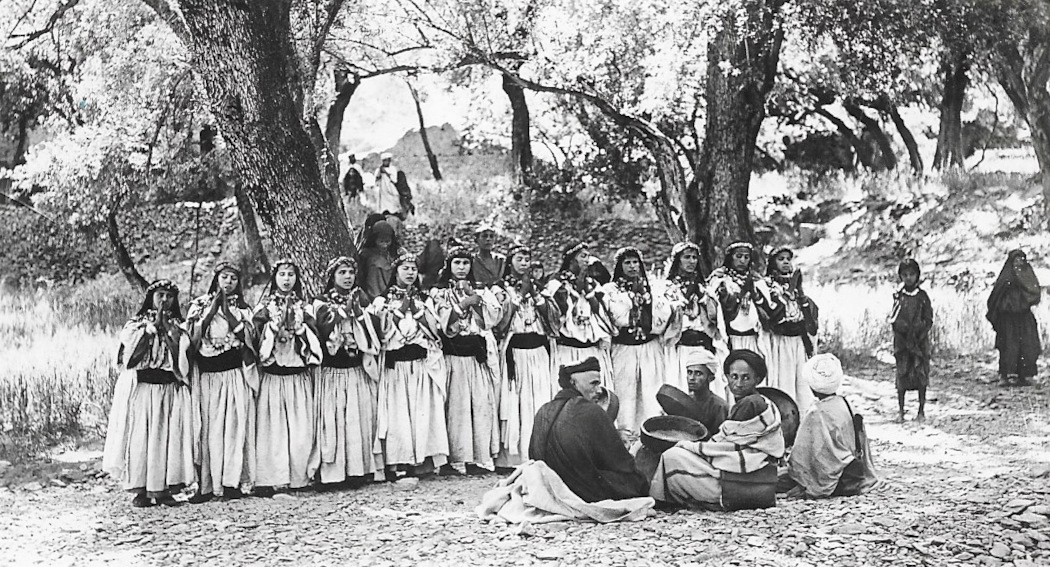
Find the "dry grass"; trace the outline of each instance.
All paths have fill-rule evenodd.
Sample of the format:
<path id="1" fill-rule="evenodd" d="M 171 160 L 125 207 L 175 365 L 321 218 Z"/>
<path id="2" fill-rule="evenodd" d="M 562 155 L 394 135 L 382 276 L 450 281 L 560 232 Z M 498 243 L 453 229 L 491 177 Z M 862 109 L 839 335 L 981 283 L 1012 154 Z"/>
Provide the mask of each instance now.
<path id="1" fill-rule="evenodd" d="M 892 334 L 889 323 L 895 286 L 885 283 L 876 286 L 855 284 L 810 286 L 806 292 L 820 305 L 821 329 L 819 338 L 820 350 L 834 353 L 845 358 L 868 357 L 892 355 Z M 934 325 L 930 337 L 934 355 L 947 355 L 985 353 L 993 348 L 995 336 L 991 326 L 985 318 L 987 289 L 960 291 L 950 287 L 926 288 L 934 308 Z M 1035 307 L 1035 315 L 1040 324 L 1040 335 L 1044 345 L 1050 338 L 1045 322 L 1050 321 L 1050 304 L 1045 302 Z"/>
<path id="2" fill-rule="evenodd" d="M 74 289 L 26 291 L 22 292 L 0 291 L 0 459 L 12 461 L 31 457 L 57 442 L 84 434 L 97 433 L 103 431 L 116 375 L 113 358 L 116 351 L 116 330 L 134 308 L 134 301 L 120 292 L 125 286 L 113 287 L 112 282 L 96 281 Z"/>

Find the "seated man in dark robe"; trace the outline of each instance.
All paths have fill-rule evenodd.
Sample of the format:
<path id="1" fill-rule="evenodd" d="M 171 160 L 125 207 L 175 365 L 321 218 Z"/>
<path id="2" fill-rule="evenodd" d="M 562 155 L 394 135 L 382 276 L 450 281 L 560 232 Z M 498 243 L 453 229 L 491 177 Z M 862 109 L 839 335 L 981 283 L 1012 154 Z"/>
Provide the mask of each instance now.
<path id="1" fill-rule="evenodd" d="M 611 418 L 595 401 L 602 390 L 599 361 L 591 357 L 580 363 L 561 367 L 559 374 L 559 385 L 563 388 L 552 401 L 543 405 L 536 413 L 528 457 L 546 463 L 576 495 L 586 502 L 593 502 L 641 497 L 648 495 L 648 481 L 636 467 L 634 460 L 624 446 Z"/>

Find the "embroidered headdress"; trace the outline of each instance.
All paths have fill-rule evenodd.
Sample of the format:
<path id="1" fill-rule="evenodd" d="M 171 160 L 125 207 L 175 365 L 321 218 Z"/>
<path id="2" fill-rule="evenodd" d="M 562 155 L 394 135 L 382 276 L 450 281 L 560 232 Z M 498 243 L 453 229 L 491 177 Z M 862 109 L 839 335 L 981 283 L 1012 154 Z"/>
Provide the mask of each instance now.
<path id="1" fill-rule="evenodd" d="M 156 291 L 170 291 L 174 296 L 171 308 L 171 312 L 174 317 L 181 320 L 182 316 L 179 301 L 179 288 L 173 281 L 166 279 L 158 279 L 152 283 L 146 288 L 144 300 L 136 315 L 141 316 L 154 309 L 153 302 L 153 296 Z"/>

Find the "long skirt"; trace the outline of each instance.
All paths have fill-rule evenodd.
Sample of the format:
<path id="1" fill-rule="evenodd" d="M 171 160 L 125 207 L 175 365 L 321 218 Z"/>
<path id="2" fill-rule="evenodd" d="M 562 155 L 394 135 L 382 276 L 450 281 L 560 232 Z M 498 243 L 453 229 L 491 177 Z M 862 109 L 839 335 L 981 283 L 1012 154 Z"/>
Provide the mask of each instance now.
<path id="1" fill-rule="evenodd" d="M 556 383 L 560 367 L 577 364 L 593 356 L 600 362 L 602 385 L 611 387 L 612 363 L 609 351 L 596 346 L 582 348 L 563 345 L 552 342 L 552 349 L 550 354 L 551 362 L 551 374 Z"/>
<path id="2" fill-rule="evenodd" d="M 436 380 L 444 381 L 446 377 L 432 375 L 426 360 L 409 361 L 398 361 L 392 369 L 382 368 L 379 389 L 378 424 L 374 452 L 381 452 L 387 465 L 402 465 L 421 466 L 429 457 L 436 468 L 446 463 L 449 450 L 445 408 L 445 397 L 442 387 Z"/>
<path id="3" fill-rule="evenodd" d="M 619 396 L 620 409 L 617 419 L 617 425 L 638 433 L 644 420 L 650 417 L 661 415 L 661 408 L 656 398 L 656 394 L 665 381 L 665 372 L 664 349 L 658 341 L 652 340 L 640 345 L 612 344 L 612 390 Z"/>
<path id="4" fill-rule="evenodd" d="M 261 372 L 260 389 L 257 406 L 256 485 L 267 487 L 288 486 L 292 488 L 301 488 L 307 486 L 318 467 L 317 456 L 313 452 L 316 416 L 311 375 L 305 370 L 295 375 L 277 375 Z"/>
<path id="5" fill-rule="evenodd" d="M 193 396 L 199 400 L 200 422 L 200 450 L 198 456 L 200 470 L 199 493 L 222 496 L 224 488 L 239 488 L 254 482 L 255 452 L 255 429 L 256 411 L 254 397 L 241 368 L 218 372 L 203 372 L 195 384 L 197 391 Z"/>
<path id="6" fill-rule="evenodd" d="M 124 467 L 121 479 L 123 489 L 154 498 L 169 494 L 171 490 L 178 490 L 196 480 L 193 458 L 192 405 L 189 387 L 184 385 L 135 383 L 128 402 L 124 444 Z"/>
<path id="7" fill-rule="evenodd" d="M 814 396 L 804 375 L 803 368 L 808 359 L 802 337 L 785 336 L 769 332 L 767 339 L 768 351 L 765 356 L 768 372 L 767 378 L 762 386 L 766 386 L 778 389 L 793 397 L 799 407 L 800 415 L 804 414 L 814 401 Z"/>
<path id="8" fill-rule="evenodd" d="M 700 346 L 688 346 L 672 345 L 665 348 L 666 383 L 676 387 L 684 392 L 688 392 L 688 384 L 687 371 L 684 365 L 690 351 L 701 350 L 707 352 L 707 348 Z M 716 363 L 712 367 L 713 379 L 708 385 L 711 392 L 727 401 L 731 400 L 731 394 L 728 389 L 728 385 L 722 367 L 725 355 L 724 351 L 715 353 Z"/>
<path id="9" fill-rule="evenodd" d="M 351 368 L 320 367 L 316 372 L 314 396 L 317 407 L 317 429 L 315 450 L 319 454 L 321 483 L 341 482 L 350 477 L 375 476 L 377 472 L 382 473 L 383 467 L 382 454 L 373 454 L 373 447 L 376 431 L 376 416 L 378 385 L 359 366 Z"/>
<path id="10" fill-rule="evenodd" d="M 715 509 L 721 506 L 722 489 L 720 483 L 721 472 L 713 467 L 709 462 L 698 455 L 684 448 L 674 447 L 663 453 L 650 486 L 650 494 L 655 500 L 700 508 Z"/>
<path id="11" fill-rule="evenodd" d="M 1029 311 L 1022 313 L 1004 313 L 1000 315 L 1000 323 L 995 344 L 1000 353 L 999 370 L 1001 376 L 1016 375 L 1021 378 L 1027 378 L 1035 376 L 1037 372 L 1037 360 L 1041 352 L 1041 346 L 1038 325 L 1033 313 Z"/>
<path id="12" fill-rule="evenodd" d="M 449 459 L 453 464 L 470 463 L 488 470 L 495 470 L 493 458 L 499 451 L 499 426 L 497 416 L 497 380 L 489 366 L 478 361 L 475 357 L 467 356 L 446 355 L 449 377 L 448 381 L 447 420 L 450 453 Z"/>
<path id="13" fill-rule="evenodd" d="M 514 467 L 521 464 L 528 459 L 528 452 L 536 411 L 544 404 L 552 400 L 559 389 L 557 381 L 550 373 L 550 357 L 546 349 L 541 347 L 530 349 L 510 349 L 508 356 L 513 357 L 515 377 L 511 380 L 505 374 L 501 390 L 499 415 L 501 435 L 501 450 L 496 460 L 496 464 L 501 467 Z"/>

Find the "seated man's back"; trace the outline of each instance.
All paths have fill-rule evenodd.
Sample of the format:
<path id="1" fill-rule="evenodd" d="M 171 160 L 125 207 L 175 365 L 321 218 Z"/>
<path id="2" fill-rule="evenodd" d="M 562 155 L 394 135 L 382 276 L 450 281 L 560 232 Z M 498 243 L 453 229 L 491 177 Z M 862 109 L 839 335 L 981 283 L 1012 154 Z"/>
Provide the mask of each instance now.
<path id="1" fill-rule="evenodd" d="M 648 494 L 648 482 L 635 466 L 634 459 L 625 448 L 612 420 L 602 408 L 588 398 L 589 391 L 601 389 L 597 360 L 592 359 L 567 369 L 579 369 L 593 360 L 594 370 L 575 371 L 576 382 L 585 381 L 590 383 L 581 386 L 582 392 L 571 386 L 573 379 L 563 380 L 561 375 L 558 382 L 564 387 L 552 401 L 541 407 L 536 414 L 528 457 L 546 462 L 575 494 L 585 501 L 592 502 L 608 499 L 616 500 L 644 496 Z"/>

